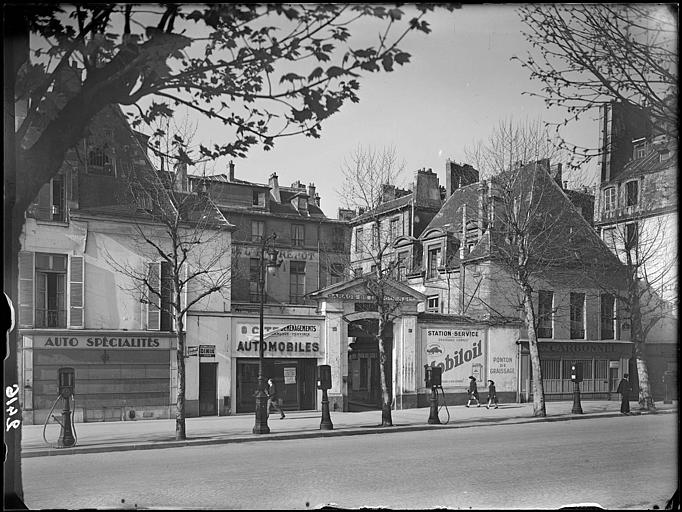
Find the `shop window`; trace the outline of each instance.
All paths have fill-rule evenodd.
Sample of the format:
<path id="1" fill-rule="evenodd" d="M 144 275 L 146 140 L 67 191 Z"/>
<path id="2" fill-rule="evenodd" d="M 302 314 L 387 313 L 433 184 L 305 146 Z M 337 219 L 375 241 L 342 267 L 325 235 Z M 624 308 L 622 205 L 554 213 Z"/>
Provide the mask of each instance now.
<path id="1" fill-rule="evenodd" d="M 427 298 L 427 306 L 426 308 L 427 312 L 438 313 L 440 313 L 440 311 L 439 296 L 435 295 L 437 296 L 431 296 Z"/>
<path id="2" fill-rule="evenodd" d="M 615 187 L 611 187 L 604 189 L 603 193 L 604 203 L 604 212 L 611 212 L 615 210 L 616 206 L 616 191 Z"/>
<path id="3" fill-rule="evenodd" d="M 45 328 L 66 328 L 66 289 L 67 267 L 67 255 L 35 253 L 35 326 Z"/>
<path id="4" fill-rule="evenodd" d="M 262 240 L 264 232 L 264 221 L 259 221 L 251 220 L 251 241 L 255 241 L 258 242 Z"/>
<path id="5" fill-rule="evenodd" d="M 585 293 L 578 293 L 570 292 L 570 339 L 584 339 L 585 335 L 585 325 L 584 327 L 585 319 Z"/>
<path id="6" fill-rule="evenodd" d="M 290 302 L 294 304 L 298 304 L 303 303 L 305 274 L 305 262 L 301 261 L 290 261 Z"/>
<path id="7" fill-rule="evenodd" d="M 302 224 L 291 224 L 291 235 L 292 245 L 295 247 L 303 247 L 305 244 L 305 226 Z"/>
<path id="8" fill-rule="evenodd" d="M 441 249 L 442 248 L 438 247 L 428 249 L 427 258 L 427 262 L 428 266 L 427 273 L 427 277 L 431 279 L 438 277 L 438 269 L 441 264 Z"/>
<path id="9" fill-rule="evenodd" d="M 581 364 L 583 373 L 583 380 L 593 380 L 593 359 L 567 359 L 562 361 L 562 378 L 570 381 L 571 375 L 571 366 L 575 363 Z"/>
<path id="10" fill-rule="evenodd" d="M 539 290 L 538 309 L 538 337 L 543 338 L 553 338 L 553 292 L 549 291 Z"/>
<path id="11" fill-rule="evenodd" d="M 249 263 L 249 301 L 253 303 L 257 303 L 260 301 L 259 292 L 259 284 L 260 264 L 259 266 L 260 260 L 257 258 L 250 258 Z"/>
<path id="12" fill-rule="evenodd" d="M 601 294 L 601 310 L 600 314 L 601 320 L 601 340 L 614 339 L 615 303 L 615 299 L 613 295 L 609 294 Z"/>
<path id="13" fill-rule="evenodd" d="M 595 362 L 595 379 L 600 380 L 608 380 L 608 373 L 609 361 L 605 359 L 596 359 Z"/>
<path id="14" fill-rule="evenodd" d="M 626 206 L 633 206 L 637 205 L 639 200 L 638 189 L 638 181 L 630 181 L 626 183 Z"/>
<path id="15" fill-rule="evenodd" d="M 548 379 L 561 379 L 560 372 L 561 368 L 560 366 L 561 360 L 549 360 L 540 360 L 543 380 Z"/>

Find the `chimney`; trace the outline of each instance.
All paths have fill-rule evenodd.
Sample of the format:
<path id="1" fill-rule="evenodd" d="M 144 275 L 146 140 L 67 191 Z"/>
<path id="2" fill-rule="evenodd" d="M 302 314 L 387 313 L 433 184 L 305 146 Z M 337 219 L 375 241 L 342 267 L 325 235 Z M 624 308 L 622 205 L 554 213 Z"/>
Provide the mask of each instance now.
<path id="1" fill-rule="evenodd" d="M 316 206 L 320 208 L 321 200 L 319 193 L 317 193 L 316 192 L 314 201 Z"/>
<path id="2" fill-rule="evenodd" d="M 234 163 L 235 162 L 231 161 L 229 163 L 229 173 L 228 178 L 229 176 L 229 181 L 232 182 L 234 181 Z"/>
<path id="3" fill-rule="evenodd" d="M 422 205 L 440 207 L 440 195 L 438 177 L 431 169 L 419 169 L 416 173 L 413 191 L 416 203 Z"/>
<path id="4" fill-rule="evenodd" d="M 392 185 L 387 183 L 381 185 L 381 193 L 383 202 L 387 202 L 392 200 L 396 198 L 396 189 L 395 185 Z"/>
<path id="5" fill-rule="evenodd" d="M 281 203 L 280 191 L 278 181 L 278 177 L 276 173 L 272 173 L 269 178 L 270 193 L 272 197 L 277 203 Z"/>
<path id="6" fill-rule="evenodd" d="M 562 166 L 561 162 L 556 164 L 550 166 L 550 174 L 557 184 L 561 187 L 563 179 L 562 174 Z M 565 180 L 564 183 L 566 183 Z"/>
<path id="7" fill-rule="evenodd" d="M 446 188 L 445 193 L 446 199 L 450 197 L 454 191 L 462 187 L 479 181 L 479 173 L 471 165 L 467 164 L 460 165 L 449 159 L 446 162 Z"/>
<path id="8" fill-rule="evenodd" d="M 308 203 L 311 204 L 318 204 L 319 207 L 319 205 L 318 200 L 319 202 L 319 196 L 316 196 L 316 188 L 314 184 L 315 183 L 310 183 L 308 187 Z"/>

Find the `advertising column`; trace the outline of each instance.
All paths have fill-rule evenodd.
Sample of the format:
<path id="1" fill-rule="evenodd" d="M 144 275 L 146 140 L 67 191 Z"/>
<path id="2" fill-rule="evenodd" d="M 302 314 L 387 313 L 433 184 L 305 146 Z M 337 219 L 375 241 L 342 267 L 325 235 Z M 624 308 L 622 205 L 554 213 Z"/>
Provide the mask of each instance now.
<path id="1" fill-rule="evenodd" d="M 484 358 L 486 331 L 477 327 L 459 327 L 453 328 L 435 328 L 427 327 L 425 339 L 426 351 L 426 364 L 433 367 L 438 366 L 442 368 L 442 385 L 445 390 L 455 388 L 467 388 L 469 383 L 469 376 L 474 376 L 479 383 L 485 379 Z"/>

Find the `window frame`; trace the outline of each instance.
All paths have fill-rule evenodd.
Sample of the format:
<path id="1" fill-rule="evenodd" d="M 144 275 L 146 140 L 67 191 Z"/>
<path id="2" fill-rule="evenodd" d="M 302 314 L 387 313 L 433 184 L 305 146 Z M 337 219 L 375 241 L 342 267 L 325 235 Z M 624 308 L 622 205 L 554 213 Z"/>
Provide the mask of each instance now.
<path id="1" fill-rule="evenodd" d="M 251 242 L 258 242 L 262 241 L 264 234 L 264 221 L 260 220 L 251 220 Z"/>
<path id="2" fill-rule="evenodd" d="M 639 198 L 640 194 L 639 191 L 639 180 L 630 180 L 625 183 L 625 203 L 627 207 L 637 206 L 639 203 Z"/>
<path id="3" fill-rule="evenodd" d="M 426 275 L 427 279 L 436 279 L 440 276 L 438 269 L 441 265 L 442 261 L 442 248 L 440 244 L 438 245 L 431 245 L 427 247 L 427 257 L 426 262 L 427 266 L 426 271 Z M 432 259 L 432 255 L 437 256 Z"/>
<path id="4" fill-rule="evenodd" d="M 427 297 L 426 304 L 426 311 L 433 313 L 440 313 L 440 295 L 432 295 Z"/>
<path id="5" fill-rule="evenodd" d="M 585 312 L 586 302 L 586 294 L 583 292 L 570 292 L 569 296 L 570 324 L 570 339 L 585 339 L 585 324 L 586 316 Z M 577 302 L 573 299 L 578 297 L 582 297 L 582 301 L 579 308 Z M 578 330 L 578 323 L 580 327 Z"/>
<path id="6" fill-rule="evenodd" d="M 289 265 L 289 295 L 290 303 L 295 304 L 302 304 L 305 293 L 305 281 L 306 261 L 290 260 Z"/>
<path id="7" fill-rule="evenodd" d="M 616 306 L 615 295 L 607 293 L 602 293 L 600 296 L 600 340 L 614 340 L 616 336 L 616 316 L 615 308 Z M 604 299 L 609 297 L 610 301 L 610 316 L 605 315 L 605 306 Z M 609 324 L 610 330 L 607 329 L 605 334 L 604 326 Z M 610 320 L 609 322 L 605 322 L 605 320 Z"/>
<path id="8" fill-rule="evenodd" d="M 291 242 L 293 247 L 305 247 L 305 225 L 298 223 L 293 223 L 289 226 L 291 226 Z"/>
<path id="9" fill-rule="evenodd" d="M 538 290 L 538 323 L 537 332 L 539 338 L 553 338 L 554 310 L 554 292 L 550 290 Z M 548 298 L 549 296 L 549 302 L 548 309 L 546 302 L 543 302 L 543 297 Z"/>
<path id="10" fill-rule="evenodd" d="M 616 210 L 617 206 L 617 194 L 615 185 L 610 187 L 605 188 L 603 192 L 604 207 L 603 212 L 612 212 Z"/>

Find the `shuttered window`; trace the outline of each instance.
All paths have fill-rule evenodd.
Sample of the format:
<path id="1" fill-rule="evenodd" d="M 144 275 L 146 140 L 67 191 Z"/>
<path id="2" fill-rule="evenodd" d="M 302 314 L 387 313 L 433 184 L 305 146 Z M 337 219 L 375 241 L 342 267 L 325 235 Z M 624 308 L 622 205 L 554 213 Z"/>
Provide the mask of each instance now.
<path id="1" fill-rule="evenodd" d="M 30 328 L 34 326 L 34 253 L 22 251 L 19 254 L 19 284 L 18 307 L 18 327 Z"/>
<path id="2" fill-rule="evenodd" d="M 142 291 L 147 307 L 147 330 L 160 330 L 161 318 L 160 312 L 161 300 L 159 295 L 160 291 L 161 271 L 161 262 L 148 263 L 148 281 L 149 285 Z"/>
<path id="3" fill-rule="evenodd" d="M 84 258 L 81 256 L 73 256 L 70 258 L 69 275 L 69 328 L 84 328 Z"/>

